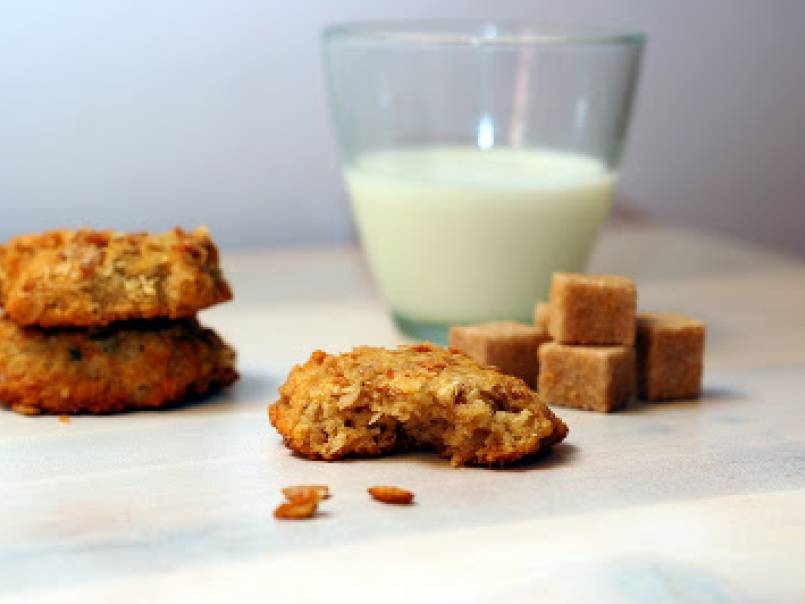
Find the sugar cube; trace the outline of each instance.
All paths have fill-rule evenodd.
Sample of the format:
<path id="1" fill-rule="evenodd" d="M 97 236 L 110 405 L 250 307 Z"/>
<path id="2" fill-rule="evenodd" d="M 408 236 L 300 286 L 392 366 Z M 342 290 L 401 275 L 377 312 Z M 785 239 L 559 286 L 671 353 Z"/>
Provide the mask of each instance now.
<path id="1" fill-rule="evenodd" d="M 652 401 L 674 399 L 688 399 L 700 397 L 701 392 L 705 330 L 705 323 L 679 313 L 639 313 L 637 320 L 637 365 L 638 387 L 641 398 Z"/>
<path id="2" fill-rule="evenodd" d="M 449 329 L 449 345 L 462 351 L 479 363 L 496 366 L 505 373 L 519 377 L 528 383 L 531 387 L 535 387 L 538 374 L 538 350 L 541 344 L 549 340 L 549 336 L 536 327 L 519 323 L 506 321 L 479 324 L 467 326 L 454 326 Z"/>
<path id="3" fill-rule="evenodd" d="M 550 305 L 546 302 L 538 302 L 534 308 L 534 324 L 547 334 L 549 330 L 550 312 Z"/>
<path id="4" fill-rule="evenodd" d="M 563 273 L 554 273 L 550 291 L 550 334 L 555 341 L 566 344 L 633 345 L 635 338 L 636 288 L 634 283 L 624 276 Z"/>
<path id="5" fill-rule="evenodd" d="M 553 342 L 542 345 L 539 350 L 540 370 L 537 389 L 549 404 L 605 412 L 609 412 L 627 403 L 633 394 L 635 375 L 635 352 L 633 347 L 614 346 L 565 345 Z"/>

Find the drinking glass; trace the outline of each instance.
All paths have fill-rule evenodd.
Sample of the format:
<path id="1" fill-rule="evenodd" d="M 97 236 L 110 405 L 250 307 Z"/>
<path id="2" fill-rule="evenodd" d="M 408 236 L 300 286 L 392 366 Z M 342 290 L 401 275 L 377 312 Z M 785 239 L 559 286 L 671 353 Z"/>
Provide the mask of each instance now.
<path id="1" fill-rule="evenodd" d="M 329 98 L 345 179 L 362 244 L 375 279 L 399 329 L 414 338 L 445 342 L 448 325 L 499 320 L 531 321 L 534 302 L 546 298 L 551 276 L 555 271 L 581 272 L 586 268 L 600 226 L 609 209 L 616 183 L 644 42 L 642 34 L 589 28 L 550 28 L 523 22 L 449 21 L 404 21 L 344 24 L 328 28 L 323 35 Z"/>

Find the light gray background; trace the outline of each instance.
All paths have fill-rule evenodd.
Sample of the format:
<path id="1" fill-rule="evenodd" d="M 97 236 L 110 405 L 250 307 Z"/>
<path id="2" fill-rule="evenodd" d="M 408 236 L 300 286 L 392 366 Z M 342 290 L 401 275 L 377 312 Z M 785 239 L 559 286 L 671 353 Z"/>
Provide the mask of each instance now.
<path id="1" fill-rule="evenodd" d="M 309 2 L 284 0 L 14 1 L 0 4 L 0 236 L 64 225 L 112 226 L 123 229 L 158 229 L 206 222 L 225 248 L 346 241 L 353 236 L 324 99 L 318 33 L 326 22 L 381 17 L 504 17 L 631 26 L 648 32 L 650 39 L 624 170 L 620 197 L 648 215 L 667 221 L 711 228 L 805 254 L 805 2 L 796 0 L 563 1 L 350 0 Z"/>

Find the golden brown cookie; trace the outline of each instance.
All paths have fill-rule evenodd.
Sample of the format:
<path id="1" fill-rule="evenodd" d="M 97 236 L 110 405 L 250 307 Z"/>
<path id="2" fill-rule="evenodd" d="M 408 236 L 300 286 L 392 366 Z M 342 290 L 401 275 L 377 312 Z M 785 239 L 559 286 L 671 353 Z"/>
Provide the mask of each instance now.
<path id="1" fill-rule="evenodd" d="M 450 459 L 452 464 L 503 465 L 539 451 L 566 438 L 567 427 L 522 380 L 502 374 L 494 368 L 479 365 L 461 352 L 424 344 L 390 349 L 360 347 L 342 355 L 330 355 L 317 350 L 304 365 L 295 367 L 279 391 L 280 399 L 269 406 L 270 421 L 283 437 L 287 447 L 310 459 L 336 460 L 351 456 L 374 456 L 410 448 L 433 450 Z"/>
<path id="2" fill-rule="evenodd" d="M 155 235 L 82 229 L 50 231 L 40 235 L 25 235 L 11 239 L 0 250 L 0 303 L 8 315 L 21 325 L 60 326 L 97 326 L 128 319 L 181 318 L 193 316 L 199 310 L 233 298 L 219 266 L 218 252 L 204 227 L 189 233 L 177 228 L 166 233 Z"/>
<path id="3" fill-rule="evenodd" d="M 234 351 L 212 330 L 201 327 L 195 319 L 140 321 L 127 322 L 99 328 L 46 330 L 38 327 L 20 327 L 5 316 L 0 321 L 0 402 L 23 414 L 73 414 L 83 412 L 99 414 L 138 409 L 156 408 L 187 399 L 195 399 L 237 380 Z"/>

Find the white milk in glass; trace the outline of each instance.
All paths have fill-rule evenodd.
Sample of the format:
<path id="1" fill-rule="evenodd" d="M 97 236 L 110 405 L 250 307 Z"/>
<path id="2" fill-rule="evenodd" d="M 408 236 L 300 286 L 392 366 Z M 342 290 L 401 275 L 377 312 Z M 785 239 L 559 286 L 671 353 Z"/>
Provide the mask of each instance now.
<path id="1" fill-rule="evenodd" d="M 480 149 L 472 147 L 427 147 L 375 152 L 361 156 L 346 168 L 346 179 L 363 244 L 382 293 L 394 312 L 409 320 L 444 323 L 508 319 L 531 320 L 534 301 L 545 298 L 553 271 L 584 271 L 600 225 L 608 211 L 617 176 L 593 157 L 544 149 Z"/>

